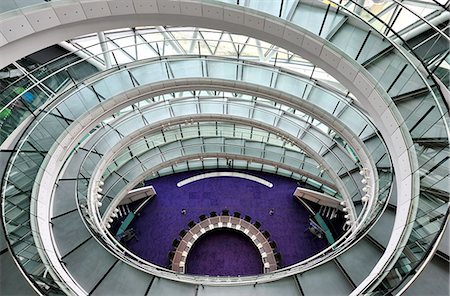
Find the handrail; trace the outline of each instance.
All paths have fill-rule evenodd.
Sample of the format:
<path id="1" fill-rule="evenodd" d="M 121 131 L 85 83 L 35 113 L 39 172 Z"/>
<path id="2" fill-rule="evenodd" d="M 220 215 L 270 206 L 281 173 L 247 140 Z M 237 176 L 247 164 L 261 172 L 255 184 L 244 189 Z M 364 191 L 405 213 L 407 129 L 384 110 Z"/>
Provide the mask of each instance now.
<path id="1" fill-rule="evenodd" d="M 411 59 L 408 55 L 403 48 L 403 46 L 406 47 L 413 56 L 424 65 L 424 69 L 427 73 L 427 77 L 431 79 L 435 84 L 435 78 L 431 74 L 427 66 L 423 62 L 417 55 L 413 49 L 409 47 L 408 43 L 396 32 L 392 30 L 392 28 L 381 19 L 370 11 L 366 10 L 364 6 L 357 2 L 353 0 L 347 0 L 362 9 L 366 12 L 371 15 L 381 23 L 399 39 L 403 42 L 401 46 L 395 42 L 391 40 L 391 38 L 382 32 L 381 32 L 373 25 L 367 22 L 358 14 L 352 11 L 343 5 L 339 3 L 343 1 L 341 0 L 338 4 L 337 0 L 326 0 L 333 3 L 339 7 L 345 10 L 355 17 L 374 29 L 390 42 L 393 47 L 397 49 L 413 68 L 425 84 L 425 85 L 432 96 L 441 114 L 445 114 L 445 112 L 442 112 L 442 107 L 437 98 L 436 95 L 427 81 L 422 72 Z M 442 98 L 442 92 L 438 87 L 438 93 Z M 450 138 L 450 132 L 447 125 L 447 133 Z M 446 106 L 448 110 L 450 106 Z M 444 104 L 446 104 L 444 99 Z"/>
<path id="2" fill-rule="evenodd" d="M 351 245 L 357 242 L 353 240 L 349 240 L 350 231 L 348 231 L 343 236 L 332 245 L 321 252 L 303 261 L 279 270 L 274 274 L 256 276 L 236 277 L 221 277 L 215 278 L 211 282 L 209 277 L 201 276 L 197 276 L 193 279 L 186 275 L 183 276 L 175 274 L 175 278 L 181 281 L 200 284 L 213 283 L 219 283 L 219 285 L 246 283 L 250 283 L 278 279 L 293 274 L 307 270 L 314 266 L 320 261 L 324 263 L 341 253 Z M 154 270 L 158 270 L 158 267 L 133 254 L 116 241 L 114 237 L 107 231 L 95 227 L 92 232 L 100 235 L 99 239 L 109 247 L 114 249 L 110 251 L 119 250 L 117 256 L 124 254 L 133 258 L 134 258 L 135 262 L 129 261 L 132 265 L 144 271 L 154 274 Z M 162 166 L 150 168 L 153 171 L 157 171 L 182 160 L 180 159 L 176 159 L 171 162 L 166 163 Z M 174 279 L 164 268 L 160 269 L 160 276 Z M 363 236 L 354 235 L 353 239 L 359 240 Z M 86 222 L 86 225 L 95 226 L 90 223 Z M 157 154 L 153 157 L 160 157 L 162 156 Z M 205 157 L 209 157 L 208 155 L 204 155 Z M 379 211 L 378 214 L 382 215 Z M 143 263 L 145 267 L 141 265 Z M 363 229 L 368 231 L 366 228 Z M 326 253 L 327 255 L 323 257 Z"/>
<path id="3" fill-rule="evenodd" d="M 107 53 L 113 53 L 121 49 L 110 49 L 84 58 L 78 58 L 68 64 L 53 70 L 43 78 L 31 82 L 28 86 L 24 88 L 23 92 L 18 94 L 5 105 L 0 108 L 0 112 L 10 108 L 16 108 L 16 105 L 22 105 L 16 103 L 23 99 L 22 98 L 23 93 L 29 92 L 47 80 L 60 74 L 69 75 L 69 83 L 76 84 L 73 78 L 68 71 L 75 65 L 80 65 L 84 62 L 89 62 L 89 60 L 94 59 Z M 301 74 L 285 67 L 289 65 L 297 65 L 296 61 L 292 59 L 284 61 L 280 58 L 277 63 L 277 68 L 282 69 L 288 73 L 296 73 L 293 75 L 304 75 L 307 79 L 318 82 L 310 75 Z M 42 65 L 30 72 L 30 75 L 47 67 L 52 64 L 63 60 L 73 53 L 69 53 L 59 57 Z M 156 40 L 157 41 L 147 42 L 142 41 L 136 44 L 131 44 L 127 46 L 123 46 L 122 49 L 131 48 L 140 45 L 156 44 L 160 41 Z M 3 90 L 7 91 L 20 81 L 29 81 L 27 77 L 17 79 Z M 250 63 L 252 62 L 252 59 L 258 58 L 257 55 L 249 57 L 241 56 L 240 58 Z M 244 44 L 247 46 L 262 48 L 266 50 L 272 49 L 270 47 L 266 47 Z M 330 88 L 327 84 L 320 80 L 320 84 L 325 88 Z M 228 57 L 212 55 L 213 57 L 222 58 L 228 58 L 233 59 L 234 57 Z M 220 41 L 223 42 L 229 42 L 233 44 L 242 44 L 235 41 Z M 188 55 L 176 55 L 173 57 L 188 57 Z M 319 69 L 311 67 L 310 72 L 316 71 Z M 276 47 L 275 52 L 280 52 L 283 50 Z M 93 47 L 103 43 L 99 42 L 90 46 Z M 334 92 L 337 91 L 336 87 L 332 87 Z M 208 54 L 202 54 L 202 56 L 211 56 Z M 162 42 L 166 42 L 166 40 L 162 38 Z M 169 56 L 162 57 L 158 57 L 164 59 Z M 123 36 L 122 38 L 126 38 L 130 36 Z M 28 110 L 32 113 L 35 110 Z M 299 56 L 294 54 L 295 58 Z M 184 39 L 187 40 L 195 40 L 193 39 Z M 120 64 L 116 66 L 120 68 Z M 26 103 L 24 107 L 28 107 Z M 344 93 L 342 90 L 338 91 Z M 0 126 L 2 123 L 0 120 Z"/>
<path id="4" fill-rule="evenodd" d="M 414 15 L 419 18 L 425 23 L 429 25 L 433 30 L 439 33 L 439 35 L 440 35 L 449 41 L 450 41 L 450 37 L 448 36 L 442 31 L 433 24 L 431 23 L 425 18 L 415 12 L 398 0 L 392 0 L 403 8 L 407 10 Z"/>
<path id="5" fill-rule="evenodd" d="M 220 60 L 224 60 L 224 59 L 220 59 Z M 225 59 L 226 60 L 226 59 Z"/>
<path id="6" fill-rule="evenodd" d="M 422 73 L 415 65 L 401 47 L 394 42 L 391 43 L 408 61 L 413 67 L 419 75 L 424 82 L 426 82 L 426 80 Z M 412 53 L 418 60 L 420 60 L 415 53 L 401 37 L 397 32 L 393 31 L 391 27 L 385 23 L 371 12 L 366 10 L 366 12 L 370 14 L 383 24 L 398 38 L 403 41 L 403 43 Z M 425 83 L 441 115 L 445 117 L 446 112 L 443 112 L 442 107 L 437 98 L 436 95 L 427 82 Z M 358 15 L 344 6 L 334 0 L 329 0 L 341 8 L 346 10 L 353 15 L 361 20 L 365 22 L 362 18 Z M 444 120 L 444 127 L 449 138 L 450 134 L 449 127 Z M 433 255 L 428 253 L 428 257 L 426 256 L 422 257 L 421 260 L 422 262 L 430 259 L 430 255 Z M 366 9 L 358 3 L 351 0 L 354 4 L 363 9 Z M 401 285 L 406 278 L 407 277 L 403 277 L 401 281 L 397 285 Z M 424 69 L 430 75 L 429 69 L 425 65 Z M 442 91 L 438 88 L 438 94 L 442 97 Z M 377 29 L 371 24 L 366 22 L 370 27 Z M 431 74 L 431 78 L 434 83 L 434 78 Z M 390 37 L 385 36 L 389 41 Z M 373 282 L 368 285 L 373 285 L 375 283 Z M 446 101 L 444 99 L 443 102 L 446 105 Z M 368 286 L 364 289 L 370 289 Z M 446 106 L 447 110 L 450 106 Z M 402 248 L 398 251 L 402 252 Z M 376 288 L 372 286 L 372 290 Z M 394 254 L 390 256 L 393 258 Z M 412 283 L 410 282 L 408 286 Z"/>
<path id="7" fill-rule="evenodd" d="M 433 95 L 435 94 L 431 93 L 432 96 L 435 96 Z M 443 115 L 442 110 L 439 110 L 441 111 L 441 115 L 442 113 Z M 448 132 L 448 126 L 447 128 L 447 134 Z M 427 83 L 427 85 L 428 85 L 428 84 Z M 438 107 L 439 109 L 439 106 Z"/>
<path id="8" fill-rule="evenodd" d="M 102 228 L 97 228 L 96 226 L 97 230 L 98 231 L 102 232 Z M 152 169 L 154 171 L 157 169 Z M 91 147 L 92 150 L 94 147 Z M 90 217 L 93 217 L 91 214 Z M 97 181 L 93 181 L 94 183 Z M 92 182 L 91 183 L 92 185 Z"/>

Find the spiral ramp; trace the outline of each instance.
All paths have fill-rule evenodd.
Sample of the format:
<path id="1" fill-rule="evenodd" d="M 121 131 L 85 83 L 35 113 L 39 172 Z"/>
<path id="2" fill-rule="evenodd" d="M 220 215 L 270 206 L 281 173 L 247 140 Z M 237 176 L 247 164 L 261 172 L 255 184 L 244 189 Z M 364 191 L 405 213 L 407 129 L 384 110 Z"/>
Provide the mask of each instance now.
<path id="1" fill-rule="evenodd" d="M 7 1 L 0 3 L 0 37 L 1 99 L 0 170 L 2 175 L 1 295 L 279 295 L 448 295 L 449 261 L 448 231 L 449 181 L 449 1 L 314 1 L 282 0 L 266 1 L 73 0 L 31 1 Z M 145 261 L 128 252 L 109 234 L 104 223 L 123 196 L 146 178 L 199 169 L 228 168 L 231 159 L 233 168 L 264 171 L 301 180 L 342 201 L 349 215 L 347 232 L 331 247 L 309 259 L 268 274 L 245 277 L 207 277 L 178 274 Z M 51 56 L 32 67 L 26 63 L 42 59 L 41 52 Z M 99 205 L 98 181 L 103 180 Z"/>

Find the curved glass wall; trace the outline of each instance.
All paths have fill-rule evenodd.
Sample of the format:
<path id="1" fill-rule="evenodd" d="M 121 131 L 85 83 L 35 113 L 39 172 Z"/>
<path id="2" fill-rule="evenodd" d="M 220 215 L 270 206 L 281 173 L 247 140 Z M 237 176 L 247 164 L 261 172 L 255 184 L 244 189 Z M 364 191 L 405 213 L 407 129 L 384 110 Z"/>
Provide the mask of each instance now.
<path id="1" fill-rule="evenodd" d="M 26 182 L 33 179 L 27 176 L 35 175 L 43 157 L 35 161 L 35 169 L 24 169 L 19 166 L 22 161 L 39 152 L 48 151 L 55 141 L 60 133 L 64 131 L 73 119 L 85 112 L 86 108 L 91 108 L 96 104 L 110 96 L 131 88 L 135 82 L 133 76 L 137 79 L 142 79 L 149 76 L 139 76 L 140 66 L 129 70 L 135 75 L 128 75 L 128 69 L 123 69 L 117 73 L 106 77 L 103 81 L 93 80 L 91 88 L 86 86 L 79 89 L 77 93 L 70 95 L 57 106 L 40 115 L 37 121 L 39 124 L 32 127 L 30 136 L 27 141 L 21 142 L 22 148 L 28 148 L 35 147 L 37 152 L 21 153 L 15 156 L 15 165 L 10 169 L 14 172 L 25 172 L 20 174 L 15 173 L 11 173 L 9 177 L 14 176 L 15 180 L 20 180 L 16 183 L 10 179 L 9 185 L 15 184 L 24 191 L 30 191 L 32 182 Z M 235 73 L 237 67 L 245 73 L 252 73 L 245 64 L 236 63 L 224 60 L 218 60 L 216 61 L 204 58 L 199 59 L 177 60 L 173 61 L 176 69 L 182 69 L 181 73 L 187 69 L 193 69 L 192 65 L 202 65 L 201 61 L 208 63 L 216 69 L 222 62 L 223 67 L 233 71 L 229 73 Z M 6 201 L 13 197 L 15 192 L 11 189 L 15 188 L 10 186 L 11 190 L 6 191 Z M 161 64 L 154 69 L 165 69 L 167 66 L 165 60 L 155 62 Z M 342 106 L 339 113 L 346 114 L 352 110 Z M 123 88 L 109 89 L 105 88 L 107 84 L 120 86 Z M 334 104 L 338 107 L 342 102 L 338 100 L 334 103 L 328 99 L 326 104 Z M 291 85 L 289 84 L 277 83 L 278 88 Z M 298 87 L 308 88 L 307 83 L 303 82 Z M 167 77 L 167 72 L 162 70 L 162 78 Z M 141 67 L 153 67 L 151 63 Z M 280 81 L 286 79 L 279 75 Z M 368 129 L 360 126 L 357 126 L 363 130 Z M 333 97 L 328 94 L 327 98 L 332 99 Z M 351 115 L 347 118 L 357 118 Z M 143 101 L 144 107 L 148 102 Z M 225 76 L 230 75 L 225 72 L 223 72 Z M 156 100 L 151 97 L 150 102 Z M 124 78 L 129 79 L 127 84 Z M 80 106 L 80 101 L 85 103 Z M 179 67 L 185 62 L 185 66 Z M 324 96 L 327 92 L 322 91 Z M 5 217 L 11 217 L 6 214 Z M 195 74 L 195 71 L 190 72 Z M 349 110 L 346 112 L 340 111 Z M 242 77 L 249 77 L 245 75 Z"/>
<path id="2" fill-rule="evenodd" d="M 0 111 L 4 116 L 0 117 L 0 126 L 2 127 L 1 142 L 26 118 L 35 112 L 37 108 L 63 90 L 68 88 L 94 74 L 98 71 L 106 70 L 107 59 L 111 67 L 118 67 L 131 62 L 177 55 L 179 56 L 194 55 L 228 57 L 260 62 L 269 65 L 275 65 L 301 74 L 313 80 L 320 80 L 324 87 L 324 80 L 351 98 L 353 97 L 335 80 L 321 69 L 314 66 L 297 55 L 273 45 L 245 36 L 214 30 L 198 28 L 160 27 L 142 27 L 144 28 L 116 30 L 104 33 L 107 41 L 99 42 L 98 35 L 89 35 L 72 40 L 70 44 L 76 51 L 68 53 L 27 72 L 27 75 L 13 82 L 2 91 L 1 96 L 2 109 Z"/>
<path id="3" fill-rule="evenodd" d="M 430 182 L 424 181 L 431 175 L 424 165 L 430 162 L 430 158 L 422 152 L 424 148 L 434 156 L 432 163 L 447 172 L 434 177 L 432 187 L 446 186 L 438 188 L 435 203 L 445 207 L 446 202 L 440 199 L 440 192 L 448 194 L 448 168 L 441 167 L 447 161 L 449 131 L 447 122 L 448 114 L 448 107 L 442 97 L 439 89 L 435 85 L 435 81 L 426 73 L 422 73 L 418 70 L 420 61 L 416 60 L 390 39 L 383 37 L 388 31 L 401 40 L 399 35 L 392 26 L 375 17 L 371 19 L 370 28 L 376 28 L 381 32 L 380 36 L 362 25 L 356 26 L 346 22 L 335 32 L 330 37 L 327 32 L 334 27 L 335 13 L 344 10 L 358 16 L 355 11 L 361 13 L 361 5 L 355 5 L 352 9 L 333 1 L 327 5 L 310 6 L 302 3 L 296 4 L 289 4 L 275 1 L 269 5 L 263 5 L 256 2 L 241 4 L 270 14 L 278 15 L 283 18 L 283 11 L 289 11 L 294 13 L 285 15 L 291 22 L 299 24 L 312 32 L 327 39 L 361 63 L 379 82 L 393 98 L 394 102 L 398 107 L 413 138 L 418 158 L 421 190 L 427 190 Z M 399 263 L 403 268 L 391 268 L 391 278 L 378 287 L 382 291 L 388 291 L 400 285 L 404 277 L 414 272 L 410 264 Z M 426 237 L 437 237 L 446 221 L 448 214 L 448 206 L 445 215 L 436 215 L 441 218 L 434 221 L 441 226 L 437 229 L 431 224 L 427 228 Z M 407 15 L 415 15 L 412 19 L 427 25 L 431 29 L 435 29 L 415 13 L 396 2 L 398 6 L 396 15 L 402 12 Z M 437 141 L 447 148 L 432 149 L 425 142 L 432 142 Z M 430 241 L 423 243 L 421 250 L 427 250 L 434 244 Z M 410 226 L 416 229 L 425 227 L 422 223 L 411 222 Z M 427 251 L 423 251 L 421 255 L 416 253 L 417 257 L 424 258 L 429 255 Z M 422 194 L 414 198 L 415 205 L 419 205 Z M 315 15 L 307 25 L 301 25 L 311 15 Z M 448 36 L 437 33 L 436 37 L 448 40 Z M 416 57 L 420 58 L 417 52 L 411 51 Z M 415 236 L 411 236 L 412 241 L 418 241 Z M 443 16 L 448 15 L 448 11 L 443 11 Z M 404 250 L 403 246 L 398 246 L 398 250 Z M 409 258 L 405 253 L 401 258 Z M 354 5 L 354 1 L 346 4 Z M 447 53 L 443 52 L 444 60 Z M 419 90 L 419 95 L 413 95 Z M 418 126 L 423 125 L 423 130 Z M 422 142 L 419 138 L 426 139 Z M 422 260 L 413 260 L 417 262 Z"/>
<path id="4" fill-rule="evenodd" d="M 419 161 L 419 171 L 421 183 L 421 195 L 417 197 L 419 206 L 419 217 L 432 217 L 429 219 L 415 220 L 413 234 L 410 238 L 411 242 L 405 250 L 411 250 L 413 243 L 421 246 L 414 254 L 414 259 L 406 254 L 400 261 L 399 265 L 389 271 L 391 273 L 381 289 L 382 293 L 398 286 L 405 276 L 411 276 L 413 271 L 423 257 L 427 255 L 427 249 L 434 244 L 434 240 L 447 216 L 447 205 L 442 196 L 448 196 L 448 171 L 446 167 L 448 160 L 448 128 L 445 120 L 448 116 L 448 112 L 432 80 L 421 78 L 411 65 L 415 58 L 402 58 L 401 55 L 408 56 L 397 48 L 391 47 L 387 41 L 366 30 L 353 26 L 346 20 L 346 16 L 332 23 L 331 13 L 337 14 L 332 3 L 328 6 L 310 8 L 304 3 L 299 4 L 288 1 L 274 1 L 270 4 L 262 5 L 254 1 L 250 1 L 246 4 L 253 8 L 278 15 L 293 21 L 302 21 L 302 16 L 311 15 L 316 20 L 322 19 L 321 26 L 314 26 L 311 30 L 321 29 L 316 33 L 322 36 L 326 33 L 328 39 L 364 65 L 380 82 L 393 97 L 396 104 L 403 116 L 413 138 Z M 371 19 L 367 20 L 374 28 L 380 27 L 379 31 L 384 34 L 395 32 L 400 28 L 394 26 L 398 14 L 408 10 L 395 1 L 393 8 L 393 18 L 388 18 L 393 25 L 388 24 L 368 13 Z M 41 162 L 46 150 L 33 148 L 34 143 L 26 143 L 27 147 L 33 150 L 27 155 L 23 154 L 23 161 L 15 163 L 22 166 L 20 172 L 25 172 L 33 162 L 37 164 Z M 338 6 L 340 12 L 348 7 L 349 11 L 356 12 L 361 16 L 367 8 L 356 5 L 352 2 L 348 2 L 345 6 Z M 27 194 L 17 190 L 11 182 L 3 188 L 23 197 L 14 202 L 21 203 L 26 202 Z M 17 185 L 31 186 L 33 173 L 25 178 L 17 178 Z M 53 121 L 53 126 L 62 128 L 72 119 L 62 117 Z M 27 101 L 23 98 L 24 105 L 17 104 L 17 108 L 22 108 L 31 114 L 30 107 Z M 442 59 L 440 54 L 432 65 L 437 65 L 440 58 L 444 63 L 446 58 L 444 54 Z M 348 39 L 352 39 L 352 43 L 339 44 L 337 42 Z M 417 49 L 415 55 L 420 57 Z M 348 36 L 341 39 L 337 36 Z M 301 4 L 303 9 L 297 9 Z M 388 14 L 390 9 L 383 13 Z M 22 214 L 16 217 L 20 219 Z"/>
<path id="5" fill-rule="evenodd" d="M 187 126 L 178 125 L 161 133 L 150 136 L 144 136 L 144 138 L 130 145 L 128 149 L 119 154 L 107 168 L 102 176 L 102 180 L 107 180 L 113 173 L 122 169 L 128 162 L 134 158 L 139 158 L 150 149 L 153 149 L 163 144 L 173 143 L 182 139 L 186 139 L 186 143 L 195 142 L 197 137 L 222 137 L 236 140 L 236 142 L 249 140 L 251 143 L 246 149 L 250 153 L 249 157 L 259 158 L 293 167 L 299 170 L 304 170 L 310 174 L 317 173 L 318 180 L 312 184 L 328 182 L 332 189 L 324 185 L 322 189 L 332 196 L 339 197 L 331 178 L 325 173 L 320 174 L 319 164 L 307 155 L 299 148 L 282 140 L 274 134 L 257 128 L 244 126 L 223 122 L 212 124 L 192 122 Z M 266 150 L 268 154 L 264 153 L 266 144 L 275 148 Z M 227 153 L 226 149 L 220 149 L 219 153 Z M 181 153 L 185 146 L 179 146 Z M 217 128 L 220 123 L 220 130 Z M 115 194 L 108 195 L 113 197 Z M 222 143 L 226 147 L 226 143 Z M 202 153 L 201 149 L 198 153 Z"/>
<path id="6" fill-rule="evenodd" d="M 188 145 L 178 144 L 177 138 L 171 138 L 170 133 L 165 130 L 164 133 L 164 137 L 168 137 L 167 141 L 176 141 L 170 144 L 164 144 L 171 147 L 167 151 L 168 155 L 161 158 L 160 153 L 162 153 L 166 150 L 162 148 L 153 150 L 157 153 L 150 153 L 150 164 L 156 162 L 161 161 L 163 158 L 165 162 L 172 157 L 181 156 L 184 150 L 185 149 L 181 147 L 185 147 L 191 148 L 194 150 L 189 150 L 191 153 L 195 151 L 199 152 L 203 151 L 199 148 L 195 148 L 195 145 L 191 143 L 192 146 Z M 109 129 L 109 133 L 101 132 L 101 137 L 93 136 L 95 144 L 101 144 L 100 147 L 109 147 L 113 146 L 115 142 L 120 140 L 121 137 L 113 136 L 117 133 L 123 135 L 124 135 L 125 131 L 130 132 L 134 129 L 126 128 L 120 128 L 119 124 L 116 119 L 113 121 L 108 121 L 108 125 L 113 125 L 118 129 Z M 120 175 L 122 175 L 126 178 L 125 182 L 116 182 L 117 188 L 113 190 L 114 193 L 108 189 L 110 185 L 105 185 L 105 194 L 109 196 L 114 196 L 119 190 L 125 186 L 127 186 L 128 180 L 135 178 L 136 176 L 142 169 L 141 165 L 147 167 L 152 166 L 147 164 L 145 158 L 139 157 L 141 164 L 134 169 L 127 165 L 126 168 L 127 171 L 120 171 Z M 91 147 L 91 144 L 87 143 L 87 146 L 96 151 L 93 154 L 86 156 L 85 161 L 86 168 L 81 170 L 83 178 L 86 178 L 90 176 L 89 172 L 92 168 L 93 164 L 98 163 L 98 153 L 103 154 L 103 148 L 97 149 L 95 145 Z M 210 150 L 205 149 L 204 152 L 212 152 L 217 153 L 221 151 L 226 153 L 227 149 L 225 145 L 223 149 L 219 148 L 222 147 L 220 143 L 210 143 L 214 149 Z M 87 188 L 88 184 L 87 181 L 79 181 L 79 191 L 81 194 L 81 196 L 86 196 Z M 141 120 L 141 114 L 145 117 L 145 108 L 144 110 L 140 110 L 139 114 L 136 118 L 136 120 Z M 177 105 L 179 102 L 179 95 L 173 93 L 172 100 L 176 101 Z M 135 126 L 135 128 L 139 128 L 139 124 L 130 124 L 125 121 L 123 121 L 124 126 Z M 173 110 L 186 110 L 185 112 L 191 108 L 189 106 L 184 108 L 173 108 Z M 129 178 L 126 174 L 126 172 L 130 172 L 134 177 Z M 103 200 L 102 209 L 105 205 L 108 205 L 108 201 Z M 131 114 L 135 113 L 131 110 L 137 111 L 136 107 L 132 107 L 130 111 Z M 166 105 L 162 108 L 170 108 L 175 105 Z M 151 141 L 152 138 L 146 136 L 146 141 Z M 206 99 L 199 97 L 199 103 Z M 148 117 L 148 124 L 151 124 L 151 117 Z M 192 101 L 187 100 L 192 106 L 195 106 Z M 225 108 L 214 108 L 214 110 L 222 110 Z M 106 145 L 100 143 L 103 138 Z M 171 112 L 165 112 L 167 117 Z M 220 100 L 215 102 L 215 104 L 219 104 Z M 205 145 L 201 141 L 199 145 Z M 105 180 L 106 183 L 109 184 L 109 180 Z M 204 109 L 198 107 L 194 109 Z M 242 112 L 247 114 L 250 112 Z M 241 149 L 245 150 L 245 146 Z M 119 162 L 122 163 L 122 158 Z M 229 147 L 232 147 L 231 143 Z M 146 163 L 142 163 L 143 160 Z M 83 200 L 81 203 L 84 204 Z M 175 130 L 177 130 L 175 125 Z M 221 97 L 219 92 L 220 99 Z"/>
<path id="7" fill-rule="evenodd" d="M 139 166 L 143 164 L 147 167 L 151 167 L 162 161 L 169 162 L 171 158 L 175 157 L 175 159 L 183 155 L 183 151 L 189 151 L 189 153 L 194 153 L 195 157 L 198 158 L 198 152 L 206 158 L 202 160 L 197 160 L 184 164 L 184 161 L 180 160 L 175 160 L 167 170 L 171 172 L 176 171 L 183 170 L 187 168 L 216 167 L 218 166 L 216 159 L 208 156 L 207 152 L 217 153 L 231 151 L 231 155 L 237 151 L 246 151 L 245 146 L 239 146 L 246 143 L 240 140 L 239 145 L 223 142 L 223 140 L 207 142 L 200 139 L 194 139 L 194 143 L 189 140 L 180 139 L 168 144 L 165 144 L 158 149 L 154 149 L 154 151 L 147 156 L 149 160 L 145 158 L 139 157 L 140 164 L 137 165 Z M 86 169 L 81 170 L 83 177 L 90 175 L 86 172 L 91 170 L 94 163 L 98 162 L 98 156 L 96 159 L 95 155 L 88 155 L 85 159 L 84 165 Z M 86 198 L 88 182 L 80 180 L 78 188 L 82 198 Z M 125 173 L 124 177 L 129 180 L 136 177 L 128 178 L 125 172 L 126 171 L 131 172 L 134 177 L 137 171 L 126 165 L 125 171 L 119 171 L 121 175 Z M 105 180 L 104 193 L 109 196 L 112 194 L 108 194 L 108 180 Z M 284 271 L 288 273 L 302 270 L 298 268 L 288 268 Z M 249 166 L 248 161 L 244 160 L 241 161 L 243 167 Z M 145 136 L 146 141 L 151 141 L 153 137 L 149 136 Z M 221 162 L 224 168 L 226 166 L 226 162 L 223 158 Z M 213 129 L 209 131 L 215 134 L 215 125 L 212 125 Z M 160 171 L 156 168 L 150 169 L 155 173 Z M 179 131 L 177 126 L 176 125 L 172 126 L 175 131 Z M 130 152 L 129 148 L 135 146 L 133 145 L 123 150 Z M 277 168 L 273 168 L 268 170 L 274 172 L 278 169 Z M 123 188 L 127 184 L 122 184 L 118 189 Z M 215 280 L 212 279 L 206 279 L 207 282 Z M 177 144 L 185 141 L 186 141 L 186 144 Z M 332 249 L 325 252 L 329 254 Z M 193 276 L 190 280 L 196 280 Z M 136 162 L 131 162 L 132 165 L 137 163 Z M 167 134 L 170 139 L 170 132 Z M 149 172 L 142 174 L 142 176 L 149 173 Z M 227 153 L 224 153 L 224 157 L 226 157 Z M 167 133 L 164 130 L 164 136 Z M 206 147 L 206 145 L 210 146 L 211 148 Z M 147 161 L 149 161 L 149 165 L 147 165 Z M 82 205 L 85 202 L 81 201 Z M 237 150 L 233 147 L 239 148 Z M 181 167 L 177 167 L 181 164 Z"/>

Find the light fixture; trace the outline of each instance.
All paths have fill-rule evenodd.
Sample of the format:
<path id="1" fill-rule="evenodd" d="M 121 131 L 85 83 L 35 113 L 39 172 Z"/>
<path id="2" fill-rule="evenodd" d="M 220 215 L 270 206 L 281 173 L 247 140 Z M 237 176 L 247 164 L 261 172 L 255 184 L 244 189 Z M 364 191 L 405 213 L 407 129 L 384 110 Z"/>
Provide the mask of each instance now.
<path id="1" fill-rule="evenodd" d="M 340 204 L 341 206 L 345 206 L 346 205 L 345 201 L 341 201 Z"/>
<path id="2" fill-rule="evenodd" d="M 98 208 L 99 207 L 103 206 L 102 205 L 102 204 L 99 200 L 97 203 Z"/>
<path id="3" fill-rule="evenodd" d="M 361 198 L 362 203 L 363 202 L 367 202 L 369 199 L 369 195 L 367 194 L 365 195 Z"/>

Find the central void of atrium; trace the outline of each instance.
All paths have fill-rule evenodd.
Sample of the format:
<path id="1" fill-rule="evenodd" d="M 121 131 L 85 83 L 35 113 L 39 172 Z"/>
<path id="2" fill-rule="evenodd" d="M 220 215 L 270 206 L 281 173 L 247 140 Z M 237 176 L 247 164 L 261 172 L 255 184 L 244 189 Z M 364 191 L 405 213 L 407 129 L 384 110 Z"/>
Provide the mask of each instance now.
<path id="1" fill-rule="evenodd" d="M 194 223 L 200 223 L 202 214 L 210 218 L 211 213 L 221 215 L 224 211 L 231 216 L 238 212 L 241 219 L 251 218 L 251 223 L 256 224 L 271 244 L 276 255 L 278 269 L 300 262 L 320 252 L 330 245 L 324 237 L 318 237 L 309 230 L 312 214 L 292 195 L 297 187 L 312 188 L 305 184 L 293 179 L 273 174 L 255 171 L 235 170 L 226 170 L 237 176 L 220 176 L 224 170 L 196 170 L 155 178 L 145 181 L 145 186 L 152 185 L 157 194 L 144 205 L 127 228 L 133 230 L 133 237 L 121 243 L 134 254 L 151 263 L 170 269 L 177 242 L 182 240 L 183 231 L 189 231 Z M 184 272 L 190 274 L 216 276 L 240 276 L 260 274 L 264 272 L 264 260 L 250 236 L 231 228 L 219 228 L 207 232 L 198 238 L 192 246 L 185 261 L 186 266 Z M 345 221 L 340 212 L 334 219 L 323 217 L 335 239 L 343 234 L 343 225 Z M 136 210 L 143 202 L 136 201 L 121 208 L 121 217 L 114 222 L 110 230 L 114 234 L 126 218 L 128 212 Z M 204 178 L 189 182 L 180 186 L 180 182 L 199 175 L 210 175 L 215 172 L 219 172 L 219 176 Z M 316 212 L 320 212 L 320 206 L 313 203 L 307 203 Z"/>

